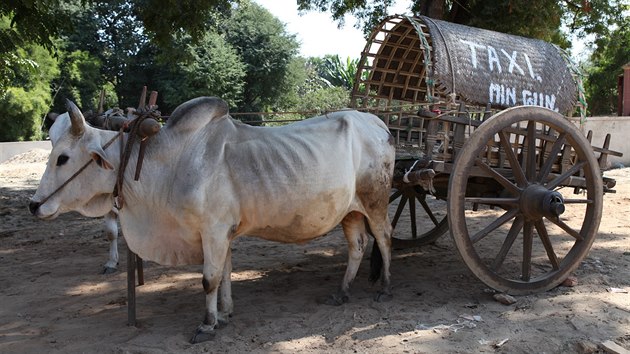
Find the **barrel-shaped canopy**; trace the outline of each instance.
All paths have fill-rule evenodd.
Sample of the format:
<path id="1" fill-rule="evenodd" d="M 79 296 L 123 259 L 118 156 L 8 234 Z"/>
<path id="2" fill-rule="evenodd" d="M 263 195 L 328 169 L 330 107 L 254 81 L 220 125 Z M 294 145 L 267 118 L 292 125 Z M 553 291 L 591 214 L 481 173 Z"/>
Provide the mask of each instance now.
<path id="1" fill-rule="evenodd" d="M 496 32 L 422 17 L 418 18 L 397 15 L 388 17 L 377 26 L 370 36 L 362 55 L 353 92 L 354 106 L 364 106 L 378 102 L 400 101 L 414 103 L 446 101 L 456 98 L 472 105 L 485 106 L 489 103 L 493 108 L 504 108 L 520 105 L 539 105 L 565 114 L 572 110 L 576 100 L 577 86 L 566 58 L 558 47 L 544 41 Z"/>

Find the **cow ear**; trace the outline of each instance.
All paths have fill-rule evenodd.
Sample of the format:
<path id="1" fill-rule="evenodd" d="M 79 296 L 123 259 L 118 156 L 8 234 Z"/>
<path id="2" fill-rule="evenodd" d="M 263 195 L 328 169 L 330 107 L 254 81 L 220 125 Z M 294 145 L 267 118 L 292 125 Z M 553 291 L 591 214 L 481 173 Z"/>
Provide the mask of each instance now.
<path id="1" fill-rule="evenodd" d="M 89 152 L 92 159 L 96 162 L 98 166 L 107 170 L 113 170 L 114 168 L 112 164 L 108 161 L 103 150 L 99 147 L 100 148 L 92 148 Z"/>

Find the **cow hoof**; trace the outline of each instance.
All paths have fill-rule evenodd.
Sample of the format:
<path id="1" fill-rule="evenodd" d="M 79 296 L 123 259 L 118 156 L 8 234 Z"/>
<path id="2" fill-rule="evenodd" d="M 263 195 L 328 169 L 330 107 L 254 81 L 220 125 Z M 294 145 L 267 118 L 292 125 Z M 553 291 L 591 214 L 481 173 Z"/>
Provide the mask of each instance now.
<path id="1" fill-rule="evenodd" d="M 393 295 L 391 293 L 379 292 L 375 295 L 374 300 L 377 302 L 387 302 L 392 300 L 393 299 Z"/>
<path id="2" fill-rule="evenodd" d="M 219 317 L 217 321 L 217 324 L 216 328 L 218 329 L 226 327 L 229 323 L 229 321 L 227 317 Z"/>
<path id="3" fill-rule="evenodd" d="M 103 268 L 102 274 L 112 274 L 116 272 L 117 272 L 117 268 L 107 267 L 107 266 Z"/>
<path id="4" fill-rule="evenodd" d="M 197 328 L 190 341 L 192 345 L 193 344 L 196 344 L 212 340 L 214 339 L 216 335 L 215 331 L 206 332 L 201 329 L 202 328 Z"/>
<path id="5" fill-rule="evenodd" d="M 320 302 L 327 305 L 334 306 L 340 306 L 349 301 L 349 297 L 346 295 L 333 294 L 321 300 Z"/>

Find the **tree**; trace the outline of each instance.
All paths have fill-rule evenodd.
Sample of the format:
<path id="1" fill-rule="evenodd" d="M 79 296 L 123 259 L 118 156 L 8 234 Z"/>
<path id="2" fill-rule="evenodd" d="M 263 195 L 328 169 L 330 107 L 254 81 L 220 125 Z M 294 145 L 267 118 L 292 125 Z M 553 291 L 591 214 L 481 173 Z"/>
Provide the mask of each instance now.
<path id="1" fill-rule="evenodd" d="M 417 0 L 409 1 L 410 11 L 416 15 L 423 15 L 456 23 L 551 41 L 565 47 L 569 45 L 565 34 L 560 31 L 563 25 L 582 36 L 591 33 L 600 34 L 605 33 L 612 24 L 617 23 L 623 18 L 623 11 L 619 11 L 628 5 L 628 0 L 566 0 L 560 1 L 544 0 Z M 366 34 L 387 14 L 387 10 L 392 4 L 393 0 L 357 0 L 353 1 L 333 0 L 297 0 L 299 10 L 304 11 L 314 10 L 324 12 L 330 12 L 334 20 L 342 21 L 345 14 L 351 14 L 359 19 L 359 26 L 363 28 Z"/>
<path id="2" fill-rule="evenodd" d="M 626 19 L 625 23 L 615 29 L 607 36 L 600 37 L 596 42 L 598 50 L 594 51 L 590 59 L 590 64 L 587 68 L 586 92 L 590 113 L 594 115 L 601 115 L 616 114 L 618 101 L 617 82 L 618 75 L 622 74 L 622 65 L 627 64 L 630 60 L 630 19 Z"/>
<path id="3" fill-rule="evenodd" d="M 0 141 L 33 140 L 42 138 L 41 127 L 43 117 L 48 111 L 51 103 L 50 86 L 53 80 L 59 73 L 57 62 L 43 46 L 29 45 L 23 48 L 17 48 L 14 53 L 19 61 L 28 58 L 34 66 L 21 66 L 12 68 L 15 75 L 4 92 L 0 93 L 0 134 Z"/>
<path id="4" fill-rule="evenodd" d="M 21 1 L 0 1 L 0 17 L 10 17 L 10 27 L 0 31 L 0 52 L 9 52 L 25 43 L 35 43 L 51 50 L 55 47 L 52 39 L 72 28 L 74 16 L 78 7 L 100 7 L 115 3 L 121 4 L 121 1 L 83 0 L 76 6 L 77 1 L 69 0 L 35 0 Z M 213 22 L 223 15 L 228 14 L 233 3 L 238 3 L 238 0 L 130 0 L 124 1 L 127 5 L 125 15 L 138 20 L 146 31 L 146 35 L 161 45 L 166 45 L 170 44 L 174 35 L 190 34 L 195 40 L 201 38 L 207 29 L 213 26 Z"/>
<path id="5" fill-rule="evenodd" d="M 295 113 L 286 113 L 275 115 L 266 115 L 265 120 L 281 120 L 302 119 L 310 117 L 316 114 L 347 108 L 349 105 L 350 94 L 348 88 L 337 86 L 331 86 L 329 82 L 321 77 L 319 73 L 324 59 L 315 57 L 306 59 L 301 57 L 296 57 L 290 62 L 288 79 L 286 82 L 286 89 L 278 101 L 278 104 L 273 108 L 279 112 L 297 112 Z"/>
<path id="6" fill-rule="evenodd" d="M 101 74 L 104 80 L 112 84 L 116 93 L 118 103 L 123 106 L 131 104 L 131 101 L 136 99 L 137 93 L 131 97 L 125 96 L 124 78 L 128 73 L 129 66 L 135 61 L 140 49 L 150 41 L 136 18 L 133 14 L 133 2 L 125 0 L 115 0 L 106 2 L 97 2 L 81 12 L 76 18 L 75 27 L 81 29 L 69 36 L 69 41 L 74 44 L 69 46 L 70 50 L 74 49 L 85 50 L 98 58 L 102 64 L 101 69 Z"/>
<path id="7" fill-rule="evenodd" d="M 239 0 L 126 0 L 103 1 L 93 0 L 33 0 L 23 1 L 0 1 L 0 64 L 12 67 L 25 64 L 11 54 L 18 48 L 31 43 L 41 45 L 52 53 L 56 52 L 55 40 L 63 34 L 71 36 L 75 34 L 81 35 L 98 33 L 104 36 L 94 36 L 91 54 L 100 55 L 98 44 L 128 44 L 134 42 L 139 45 L 138 35 L 152 41 L 163 47 L 169 47 L 178 36 L 189 34 L 194 41 L 202 37 L 206 30 L 213 27 L 222 16 L 229 13 L 232 4 Z M 114 51 L 103 51 L 100 59 L 109 71 L 110 80 L 120 93 L 121 88 L 117 86 L 127 61 L 124 55 L 134 55 L 119 46 L 109 46 L 105 47 Z M 87 25 L 98 26 L 104 32 L 84 31 Z M 87 10 L 96 11 L 96 17 L 91 16 L 86 20 L 82 11 Z M 7 80 L 0 80 L 0 94 L 6 89 Z M 97 13 L 101 9 L 114 10 L 110 13 L 105 12 Z M 130 31 L 130 23 L 137 32 Z M 109 60 L 101 60 L 108 56 L 114 56 Z M 119 101 L 126 98 L 118 95 Z M 83 26 L 75 26 L 82 21 Z M 2 24 L 6 19 L 7 25 Z"/>
<path id="8" fill-rule="evenodd" d="M 296 56 L 299 46 L 294 36 L 287 33 L 283 24 L 269 12 L 257 4 L 247 1 L 242 1 L 238 7 L 234 9 L 232 16 L 221 25 L 226 40 L 237 52 L 246 66 L 246 72 L 243 96 L 239 110 L 252 112 L 266 110 L 277 104 L 278 99 L 286 88 L 288 69 L 292 58 Z"/>
<path id="9" fill-rule="evenodd" d="M 35 0 L 31 1 L 4 1 L 0 2 L 0 18 L 8 20 L 8 26 L 0 26 L 0 54 L 12 52 L 28 43 L 32 43 L 40 45 L 47 49 L 52 51 L 54 47 L 53 39 L 57 37 L 61 31 L 70 25 L 70 21 L 59 0 Z"/>
<path id="10" fill-rule="evenodd" d="M 242 99 L 243 89 L 245 82 L 246 69 L 244 64 L 234 48 L 227 43 L 220 34 L 213 32 L 207 32 L 201 40 L 195 44 L 185 41 L 178 46 L 186 53 L 187 61 L 165 62 L 159 65 L 160 70 L 157 74 L 156 86 L 163 94 L 166 111 L 174 109 L 178 104 L 195 97 L 202 96 L 217 96 L 222 98 L 232 107 L 238 106 Z"/>
<path id="11" fill-rule="evenodd" d="M 60 72 L 58 78 L 56 78 L 53 90 L 59 92 L 53 92 L 57 99 L 54 101 L 52 111 L 59 112 L 63 112 L 66 108 L 65 99 L 71 99 L 84 110 L 93 110 L 97 108 L 97 104 L 96 99 L 104 83 L 100 73 L 101 61 L 86 51 L 76 50 L 71 52 L 61 51 L 58 59 Z"/>
<path id="12" fill-rule="evenodd" d="M 354 84 L 358 66 L 359 59 L 352 59 L 348 56 L 344 63 L 338 55 L 326 55 L 322 60 L 316 62 L 316 69 L 320 77 L 326 82 L 329 87 L 342 87 L 348 90 L 352 90 Z"/>

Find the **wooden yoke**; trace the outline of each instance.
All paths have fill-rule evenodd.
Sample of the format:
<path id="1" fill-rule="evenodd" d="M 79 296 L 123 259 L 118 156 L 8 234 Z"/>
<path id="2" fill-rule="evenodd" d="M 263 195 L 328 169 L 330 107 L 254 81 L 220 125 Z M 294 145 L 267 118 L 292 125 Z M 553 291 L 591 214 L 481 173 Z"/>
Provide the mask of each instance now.
<path id="1" fill-rule="evenodd" d="M 145 117 L 137 130 L 137 135 L 143 140 L 157 134 L 161 128 L 161 124 L 157 121 L 160 115 L 156 105 L 158 92 L 151 90 L 148 105 L 145 103 L 146 99 L 147 87 L 144 85 L 138 108 L 128 108 L 126 117 L 121 109 L 116 108 L 103 112 L 104 93 L 101 94 L 97 116 L 88 117 L 88 121 L 94 126 L 103 129 L 117 131 L 122 130 L 126 132 L 130 131 L 129 125 L 133 120 L 142 115 L 151 115 L 151 117 Z"/>

